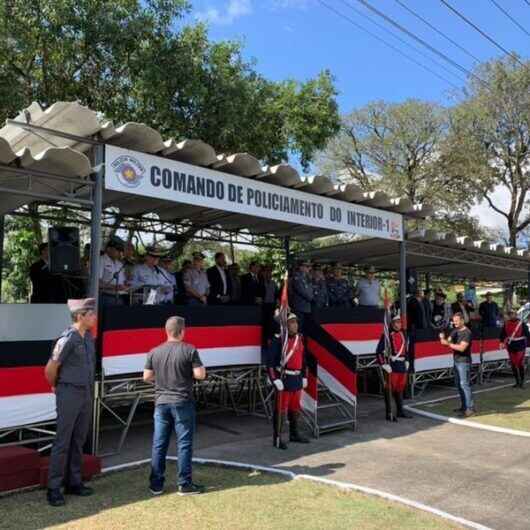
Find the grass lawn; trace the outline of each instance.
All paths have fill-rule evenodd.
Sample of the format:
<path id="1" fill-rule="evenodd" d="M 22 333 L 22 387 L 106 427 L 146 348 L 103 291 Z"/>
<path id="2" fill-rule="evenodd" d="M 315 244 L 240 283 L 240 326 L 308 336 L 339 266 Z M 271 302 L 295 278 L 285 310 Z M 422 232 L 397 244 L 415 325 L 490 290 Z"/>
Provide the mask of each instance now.
<path id="1" fill-rule="evenodd" d="M 194 480 L 207 486 L 207 494 L 189 497 L 178 497 L 175 486 L 168 484 L 165 493 L 158 497 L 152 497 L 147 489 L 148 468 L 143 467 L 106 475 L 90 483 L 97 491 L 92 497 L 84 498 L 67 497 L 67 506 L 53 509 L 46 504 L 43 490 L 17 494 L 0 499 L 1 529 L 27 530 L 46 527 L 76 529 L 174 529 L 263 529 L 268 528 L 315 529 L 446 529 L 459 527 L 429 514 L 365 495 L 341 491 L 329 486 L 303 481 L 290 481 L 276 475 L 206 466 L 196 466 Z M 168 462 L 168 477 L 174 480 L 176 464 Z"/>
<path id="2" fill-rule="evenodd" d="M 468 419 L 472 421 L 507 428 L 524 431 L 530 431 L 530 384 L 524 389 L 505 388 L 489 392 L 484 392 L 479 394 L 475 394 L 475 398 L 477 414 Z M 452 410 L 460 405 L 460 399 L 455 399 L 436 403 L 423 405 L 419 407 L 427 411 L 447 416 L 457 417 L 457 413 Z"/>

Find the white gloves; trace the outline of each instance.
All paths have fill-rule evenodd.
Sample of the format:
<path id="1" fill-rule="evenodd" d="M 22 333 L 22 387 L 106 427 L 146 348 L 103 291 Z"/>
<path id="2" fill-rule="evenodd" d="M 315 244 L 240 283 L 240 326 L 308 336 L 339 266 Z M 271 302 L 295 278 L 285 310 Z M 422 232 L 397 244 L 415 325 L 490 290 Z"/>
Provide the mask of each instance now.
<path id="1" fill-rule="evenodd" d="M 398 360 L 400 358 L 397 356 L 391 356 L 391 361 L 394 362 Z"/>
<path id="2" fill-rule="evenodd" d="M 284 390 L 284 386 L 282 381 L 279 379 L 275 379 L 273 382 L 273 383 L 277 390 L 281 392 L 282 391 Z"/>
<path id="3" fill-rule="evenodd" d="M 303 385 L 302 383 L 303 389 L 307 388 L 308 384 L 308 380 L 307 378 L 303 378 Z"/>
<path id="4" fill-rule="evenodd" d="M 382 365 L 382 369 L 389 374 L 392 372 L 392 369 L 390 365 L 385 363 L 385 364 Z"/>
<path id="5" fill-rule="evenodd" d="M 408 373 L 410 365 L 409 361 L 405 361 L 405 366 Z"/>

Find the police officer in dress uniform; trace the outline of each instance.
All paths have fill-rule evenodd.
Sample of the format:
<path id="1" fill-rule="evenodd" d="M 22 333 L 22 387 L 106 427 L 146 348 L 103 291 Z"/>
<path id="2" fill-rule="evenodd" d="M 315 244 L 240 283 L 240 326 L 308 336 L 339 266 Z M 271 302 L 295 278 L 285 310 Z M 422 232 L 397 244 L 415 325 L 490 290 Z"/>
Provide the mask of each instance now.
<path id="1" fill-rule="evenodd" d="M 124 242 L 119 238 L 115 236 L 110 238 L 106 245 L 105 252 L 100 258 L 99 285 L 101 292 L 100 300 L 103 306 L 118 305 L 123 305 L 123 300 L 122 295 L 127 286 L 127 282 L 125 270 L 125 265 L 120 259 L 125 247 Z"/>
<path id="2" fill-rule="evenodd" d="M 313 267 L 312 285 L 313 291 L 312 310 L 318 310 L 329 306 L 329 296 L 326 281 L 321 266 L 316 263 Z"/>
<path id="3" fill-rule="evenodd" d="M 298 317 L 300 325 L 301 331 L 304 332 L 304 326 L 306 326 L 311 314 L 311 305 L 313 301 L 313 288 L 310 276 L 309 275 L 310 263 L 306 261 L 298 262 L 298 270 L 294 275 L 292 280 L 290 301 L 292 309 Z"/>
<path id="4" fill-rule="evenodd" d="M 333 277 L 328 280 L 327 284 L 330 305 L 331 307 L 352 308 L 353 290 L 347 279 L 342 276 L 342 269 L 337 265 L 333 270 Z"/>
<path id="5" fill-rule="evenodd" d="M 508 317 L 504 324 L 500 334 L 500 349 L 506 348 L 509 355 L 513 373 L 515 378 L 515 383 L 514 388 L 524 388 L 525 376 L 525 357 L 527 342 L 530 337 L 530 332 L 526 324 L 519 319 L 516 311 L 512 309 L 508 313 Z"/>
<path id="6" fill-rule="evenodd" d="M 168 283 L 164 275 L 159 266 L 160 257 L 165 254 L 154 246 L 147 246 L 144 263 L 135 265 L 133 271 L 132 286 L 136 290 L 148 287 L 159 289 L 159 296 L 157 296 L 157 302 L 163 301 L 164 297 L 169 291 Z"/>
<path id="7" fill-rule="evenodd" d="M 210 289 L 210 285 L 207 274 L 203 267 L 205 256 L 199 252 L 194 252 L 193 256 L 192 266 L 183 273 L 183 281 L 187 298 L 187 304 L 191 305 L 202 306 L 207 305 L 208 301 L 208 297 Z"/>
<path id="8" fill-rule="evenodd" d="M 56 395 L 57 421 L 56 437 L 52 447 L 49 465 L 47 499 L 51 506 L 61 506 L 66 503 L 60 487 L 64 484 L 66 494 L 85 496 L 91 495 L 94 491 L 82 483 L 82 449 L 89 431 L 96 359 L 94 340 L 90 331 L 96 323 L 95 299 L 82 299 L 80 300 L 69 300 L 67 304 L 72 316 L 73 325 L 63 332 L 54 346 L 51 357 L 46 366 L 45 374 Z"/>
<path id="9" fill-rule="evenodd" d="M 392 414 L 391 402 L 388 390 L 388 384 L 390 381 L 390 388 L 392 396 L 395 401 L 397 410 L 397 417 L 406 418 L 411 418 L 403 409 L 403 393 L 406 387 L 409 367 L 409 353 L 408 340 L 405 333 L 402 329 L 401 316 L 397 315 L 392 318 L 390 334 L 390 360 L 385 355 L 385 335 L 381 335 L 376 351 L 378 363 L 387 375 L 385 379 L 385 396 L 386 418 L 389 421 L 396 421 Z"/>
<path id="10" fill-rule="evenodd" d="M 278 335 L 273 338 L 269 352 L 267 365 L 269 377 L 276 389 L 275 404 L 273 416 L 273 445 L 281 449 L 287 449 L 287 442 L 282 436 L 287 415 L 289 423 L 289 441 L 299 443 L 309 443 L 308 439 L 301 435 L 300 430 L 301 398 L 302 390 L 308 386 L 304 341 L 303 337 L 298 331 L 298 320 L 296 315 L 292 313 L 287 316 L 288 344 L 282 368 L 282 341 Z"/>

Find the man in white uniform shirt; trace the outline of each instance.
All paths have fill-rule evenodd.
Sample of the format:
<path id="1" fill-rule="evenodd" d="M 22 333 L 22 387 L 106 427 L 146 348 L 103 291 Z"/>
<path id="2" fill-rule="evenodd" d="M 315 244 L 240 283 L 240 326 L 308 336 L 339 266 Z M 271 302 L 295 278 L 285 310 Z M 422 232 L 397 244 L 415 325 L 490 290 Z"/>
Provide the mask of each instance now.
<path id="1" fill-rule="evenodd" d="M 359 306 L 377 307 L 380 303 L 380 282 L 375 277 L 376 269 L 371 265 L 366 271 L 366 277 L 359 280 L 356 290 L 356 294 Z"/>
<path id="2" fill-rule="evenodd" d="M 201 306 L 207 305 L 210 286 L 206 271 L 203 270 L 204 256 L 201 252 L 194 252 L 193 257 L 192 265 L 183 275 L 183 281 L 187 298 L 187 304 Z"/>
<path id="3" fill-rule="evenodd" d="M 101 301 L 103 306 L 114 305 L 123 305 L 124 301 L 122 297 L 127 287 L 124 265 L 120 258 L 124 248 L 124 243 L 119 237 L 113 237 L 108 242 L 106 246 L 105 252 L 100 258 L 99 285 L 101 292 Z"/>
<path id="4" fill-rule="evenodd" d="M 152 288 L 158 290 L 158 295 L 156 301 L 156 303 L 160 302 L 160 298 L 164 296 L 165 290 L 158 288 L 167 287 L 167 283 L 159 267 L 159 261 L 162 254 L 155 246 L 148 246 L 146 249 L 146 253 L 142 264 L 135 265 L 133 270 L 132 285 L 135 290 L 139 291 L 144 288 Z"/>

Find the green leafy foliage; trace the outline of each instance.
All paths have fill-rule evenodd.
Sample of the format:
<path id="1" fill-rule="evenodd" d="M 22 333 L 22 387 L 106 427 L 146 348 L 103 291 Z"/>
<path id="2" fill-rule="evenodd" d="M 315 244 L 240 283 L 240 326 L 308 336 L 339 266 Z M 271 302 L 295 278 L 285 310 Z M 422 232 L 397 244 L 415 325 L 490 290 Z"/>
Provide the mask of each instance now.
<path id="1" fill-rule="evenodd" d="M 38 245 L 42 242 L 37 231 L 36 233 L 33 219 L 26 217 L 7 217 L 5 221 L 5 231 L 6 235 L 4 249 L 3 283 L 2 292 L 2 301 L 9 303 L 28 301 L 30 292 L 29 269 L 32 263 L 38 259 Z"/>
<path id="2" fill-rule="evenodd" d="M 116 121 L 137 121 L 147 123 L 165 135 L 180 138 L 200 138 L 222 152 L 250 152 L 266 163 L 280 163 L 295 154 L 306 169 L 315 154 L 338 129 L 339 120 L 332 76 L 328 71 L 302 83 L 294 80 L 272 82 L 258 74 L 253 63 L 243 60 L 241 43 L 227 41 L 211 42 L 204 24 L 183 27 L 182 17 L 191 9 L 185 0 L 36 0 L 31 2 L 13 0 L 0 4 L 0 120 L 13 115 L 34 100 L 48 106 L 57 100 L 77 100 Z"/>

